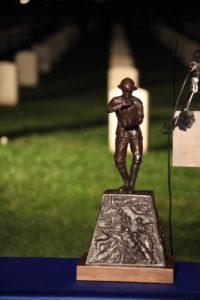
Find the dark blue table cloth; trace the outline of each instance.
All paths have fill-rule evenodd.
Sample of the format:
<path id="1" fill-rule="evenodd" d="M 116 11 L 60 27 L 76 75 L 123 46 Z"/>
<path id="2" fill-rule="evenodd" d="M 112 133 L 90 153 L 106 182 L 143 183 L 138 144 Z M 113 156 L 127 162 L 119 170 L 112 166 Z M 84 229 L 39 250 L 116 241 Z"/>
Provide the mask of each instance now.
<path id="1" fill-rule="evenodd" d="M 76 281 L 76 265 L 80 259 L 46 258 L 5 258 L 0 258 L 0 299 L 16 299 L 61 299 L 188 299 L 200 299 L 200 263 L 176 263 L 175 268 L 175 284 L 155 284 L 133 283 L 108 282 L 82 281 Z"/>

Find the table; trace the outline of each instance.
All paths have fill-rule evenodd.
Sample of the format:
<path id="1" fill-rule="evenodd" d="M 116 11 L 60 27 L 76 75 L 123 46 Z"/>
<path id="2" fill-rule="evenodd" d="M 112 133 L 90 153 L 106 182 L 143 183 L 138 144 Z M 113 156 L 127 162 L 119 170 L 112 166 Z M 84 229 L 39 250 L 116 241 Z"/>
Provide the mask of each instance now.
<path id="1" fill-rule="evenodd" d="M 175 284 L 154 284 L 132 283 L 109 282 L 81 281 L 76 281 L 76 266 L 79 261 L 77 258 L 30 258 L 0 257 L 0 299 L 10 300 L 31 299 L 90 299 L 146 299 L 200 299 L 200 263 L 177 262 L 175 266 Z"/>

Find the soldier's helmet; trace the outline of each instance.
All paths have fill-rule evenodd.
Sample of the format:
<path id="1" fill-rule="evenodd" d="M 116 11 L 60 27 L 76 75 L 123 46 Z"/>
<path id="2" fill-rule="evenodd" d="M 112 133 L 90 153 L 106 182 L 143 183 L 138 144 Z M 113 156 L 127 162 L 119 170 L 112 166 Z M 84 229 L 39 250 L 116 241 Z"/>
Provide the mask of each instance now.
<path id="1" fill-rule="evenodd" d="M 123 79 L 119 85 L 118 84 L 118 88 L 119 88 L 123 91 L 133 91 L 137 89 L 133 80 L 127 77 L 128 78 Z"/>

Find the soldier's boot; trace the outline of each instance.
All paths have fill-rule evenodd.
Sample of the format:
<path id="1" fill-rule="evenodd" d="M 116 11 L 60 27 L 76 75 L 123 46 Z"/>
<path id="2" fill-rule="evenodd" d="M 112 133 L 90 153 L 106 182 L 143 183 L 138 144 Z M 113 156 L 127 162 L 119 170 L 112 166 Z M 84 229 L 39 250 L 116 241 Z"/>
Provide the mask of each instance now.
<path id="1" fill-rule="evenodd" d="M 118 168 L 120 174 L 124 182 L 124 185 L 122 187 L 118 188 L 119 193 L 120 192 L 124 192 L 127 193 L 129 189 L 130 185 L 130 178 L 128 174 L 127 169 L 126 167 L 121 167 L 123 168 Z"/>
<path id="2" fill-rule="evenodd" d="M 135 191 L 135 184 L 138 172 L 140 165 L 140 163 L 135 163 L 133 162 L 131 166 L 130 174 L 130 178 L 129 191 L 127 192 L 132 193 Z"/>

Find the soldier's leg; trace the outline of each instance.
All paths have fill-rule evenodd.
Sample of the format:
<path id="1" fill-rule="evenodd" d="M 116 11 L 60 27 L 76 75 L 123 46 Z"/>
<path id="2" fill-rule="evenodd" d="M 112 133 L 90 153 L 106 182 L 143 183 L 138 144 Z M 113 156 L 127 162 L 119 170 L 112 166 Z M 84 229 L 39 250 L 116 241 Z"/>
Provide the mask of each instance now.
<path id="1" fill-rule="evenodd" d="M 123 180 L 124 184 L 123 186 L 119 188 L 119 191 L 124 192 L 122 191 L 126 191 L 126 190 L 129 186 L 130 179 L 127 170 L 126 163 L 126 159 L 128 143 L 128 139 L 126 138 L 120 137 L 116 137 L 115 146 L 115 154 L 114 156 L 115 164 L 118 169 L 121 176 Z"/>
<path id="2" fill-rule="evenodd" d="M 143 145 L 142 141 L 142 137 L 135 137 L 130 139 L 130 146 L 133 156 L 130 173 L 130 192 L 133 192 L 135 189 L 135 184 L 136 180 L 140 165 L 142 161 Z"/>

